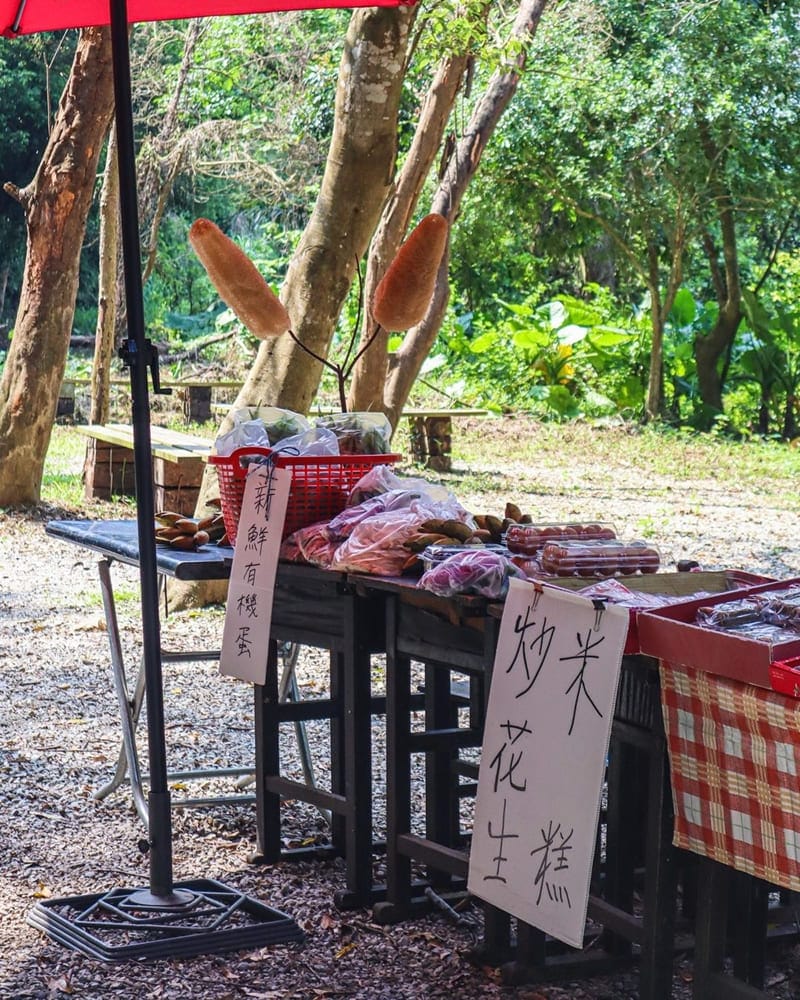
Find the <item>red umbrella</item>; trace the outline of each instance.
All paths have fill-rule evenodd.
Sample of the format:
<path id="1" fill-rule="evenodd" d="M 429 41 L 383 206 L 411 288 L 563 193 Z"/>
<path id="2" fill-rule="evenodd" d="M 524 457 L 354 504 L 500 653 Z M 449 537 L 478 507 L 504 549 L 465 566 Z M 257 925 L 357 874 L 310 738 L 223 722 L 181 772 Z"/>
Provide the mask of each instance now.
<path id="1" fill-rule="evenodd" d="M 413 3 L 415 0 L 130 0 L 127 5 L 127 18 L 128 22 L 171 20 L 210 16 L 325 8 L 390 7 Z M 74 0 L 70 2 L 51 2 L 47 0 L 0 0 L 0 31 L 8 36 L 91 26 L 108 25 L 112 22 L 108 0 Z"/>
<path id="2" fill-rule="evenodd" d="M 147 371 L 151 370 L 154 392 L 160 392 L 157 351 L 145 335 L 141 276 L 134 137 L 131 103 L 128 27 L 131 22 L 306 9 L 411 6 L 416 0 L 129 0 L 21 0 L 0 0 L 0 33 L 7 36 L 111 24 L 120 183 L 120 204 L 128 331 L 121 355 L 131 371 L 132 408 L 142 613 L 142 632 L 150 769 L 148 841 L 151 880 L 148 888 L 114 889 L 106 893 L 41 901 L 28 919 L 56 940 L 92 957 L 109 960 L 173 957 L 235 949 L 303 937 L 298 927 L 288 917 L 213 880 L 198 880 L 174 885 L 172 868 L 170 796 L 167 779 L 156 552 Z"/>

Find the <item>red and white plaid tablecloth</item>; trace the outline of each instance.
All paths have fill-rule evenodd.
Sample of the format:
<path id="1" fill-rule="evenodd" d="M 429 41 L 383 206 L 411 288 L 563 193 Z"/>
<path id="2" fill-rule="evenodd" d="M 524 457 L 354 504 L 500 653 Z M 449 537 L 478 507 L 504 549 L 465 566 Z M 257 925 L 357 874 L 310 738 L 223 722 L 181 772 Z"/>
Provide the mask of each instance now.
<path id="1" fill-rule="evenodd" d="M 800 702 L 769 690 L 748 685 L 697 670 L 661 662 L 661 697 L 669 751 L 675 819 L 675 844 L 777 885 L 800 892 Z"/>

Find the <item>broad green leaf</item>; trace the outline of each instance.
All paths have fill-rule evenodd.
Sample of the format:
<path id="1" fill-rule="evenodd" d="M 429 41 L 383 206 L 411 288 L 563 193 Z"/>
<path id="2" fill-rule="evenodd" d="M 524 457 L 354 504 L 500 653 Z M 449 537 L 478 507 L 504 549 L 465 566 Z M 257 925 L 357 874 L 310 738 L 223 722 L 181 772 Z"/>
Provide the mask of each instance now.
<path id="1" fill-rule="evenodd" d="M 600 312 L 581 300 L 570 297 L 564 297 L 561 302 L 566 311 L 570 323 L 581 326 L 595 326 L 602 322 L 603 317 Z"/>
<path id="2" fill-rule="evenodd" d="M 612 347 L 630 340 L 633 335 L 629 332 L 625 331 L 620 328 L 610 326 L 600 325 L 592 328 L 589 334 L 589 338 L 590 343 L 599 348 L 605 348 Z"/>
<path id="3" fill-rule="evenodd" d="M 492 349 L 497 344 L 499 337 L 498 333 L 494 331 L 488 331 L 472 340 L 469 344 L 470 351 L 474 354 L 482 354 Z"/>
<path id="4" fill-rule="evenodd" d="M 547 346 L 551 341 L 551 335 L 541 330 L 534 328 L 528 328 L 516 332 L 512 339 L 515 346 L 525 350 L 538 351 Z"/>
<path id="5" fill-rule="evenodd" d="M 690 291 L 686 287 L 681 287 L 676 294 L 672 309 L 670 315 L 671 320 L 677 325 L 683 327 L 688 326 L 695 320 L 697 313 L 697 305 Z"/>

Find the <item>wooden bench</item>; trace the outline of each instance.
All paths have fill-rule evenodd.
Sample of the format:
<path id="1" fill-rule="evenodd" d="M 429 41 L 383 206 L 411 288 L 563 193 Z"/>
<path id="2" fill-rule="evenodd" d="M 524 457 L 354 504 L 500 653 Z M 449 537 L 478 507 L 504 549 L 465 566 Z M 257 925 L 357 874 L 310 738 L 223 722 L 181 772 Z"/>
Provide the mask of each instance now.
<path id="1" fill-rule="evenodd" d="M 194 512 L 202 479 L 206 457 L 213 447 L 210 440 L 157 426 L 151 426 L 151 449 L 153 457 L 154 499 L 156 510 L 169 510 L 190 515 Z M 87 498 L 109 499 L 114 495 L 135 495 L 133 437 L 133 426 L 120 424 L 86 425 L 78 428 L 88 438 L 84 469 L 84 491 Z"/>
<path id="2" fill-rule="evenodd" d="M 185 419 L 189 422 L 203 423 L 212 419 L 212 399 L 216 390 L 240 390 L 242 383 L 237 381 L 183 380 L 179 381 L 161 380 L 161 388 L 169 388 L 181 399 Z M 75 391 L 77 387 L 85 388 L 91 384 L 91 379 L 74 377 L 63 379 L 58 401 L 56 419 L 73 420 L 75 412 Z M 110 379 L 110 385 L 115 388 L 130 387 L 129 379 Z"/>

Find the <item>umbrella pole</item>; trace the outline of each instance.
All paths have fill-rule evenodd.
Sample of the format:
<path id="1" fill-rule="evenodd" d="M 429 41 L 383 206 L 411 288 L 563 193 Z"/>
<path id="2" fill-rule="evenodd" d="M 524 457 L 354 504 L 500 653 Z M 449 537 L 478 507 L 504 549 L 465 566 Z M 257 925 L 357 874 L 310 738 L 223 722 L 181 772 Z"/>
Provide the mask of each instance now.
<path id="1" fill-rule="evenodd" d="M 158 597 L 149 401 L 147 378 L 149 367 L 153 372 L 154 391 L 159 392 L 157 353 L 145 334 L 131 91 L 128 25 L 126 0 L 111 0 L 112 49 L 120 190 L 121 225 L 127 317 L 127 339 L 120 353 L 130 370 L 142 618 L 142 629 L 150 773 L 148 838 L 150 870 L 150 892 L 156 901 L 179 902 L 173 889 L 170 798 L 167 777 Z"/>
<path id="2" fill-rule="evenodd" d="M 185 957 L 304 940 L 299 926 L 285 914 L 213 879 L 196 879 L 177 885 L 173 884 L 171 804 L 167 776 L 157 572 L 149 402 L 147 371 L 151 369 L 154 393 L 160 392 L 157 352 L 145 335 L 140 251 L 126 0 L 110 0 L 113 66 L 120 183 L 120 203 L 128 335 L 120 356 L 130 368 L 142 618 L 142 631 L 150 771 L 148 810 L 149 887 L 111 889 L 105 893 L 41 900 L 28 915 L 28 922 L 59 942 L 90 957 L 110 961 Z"/>

